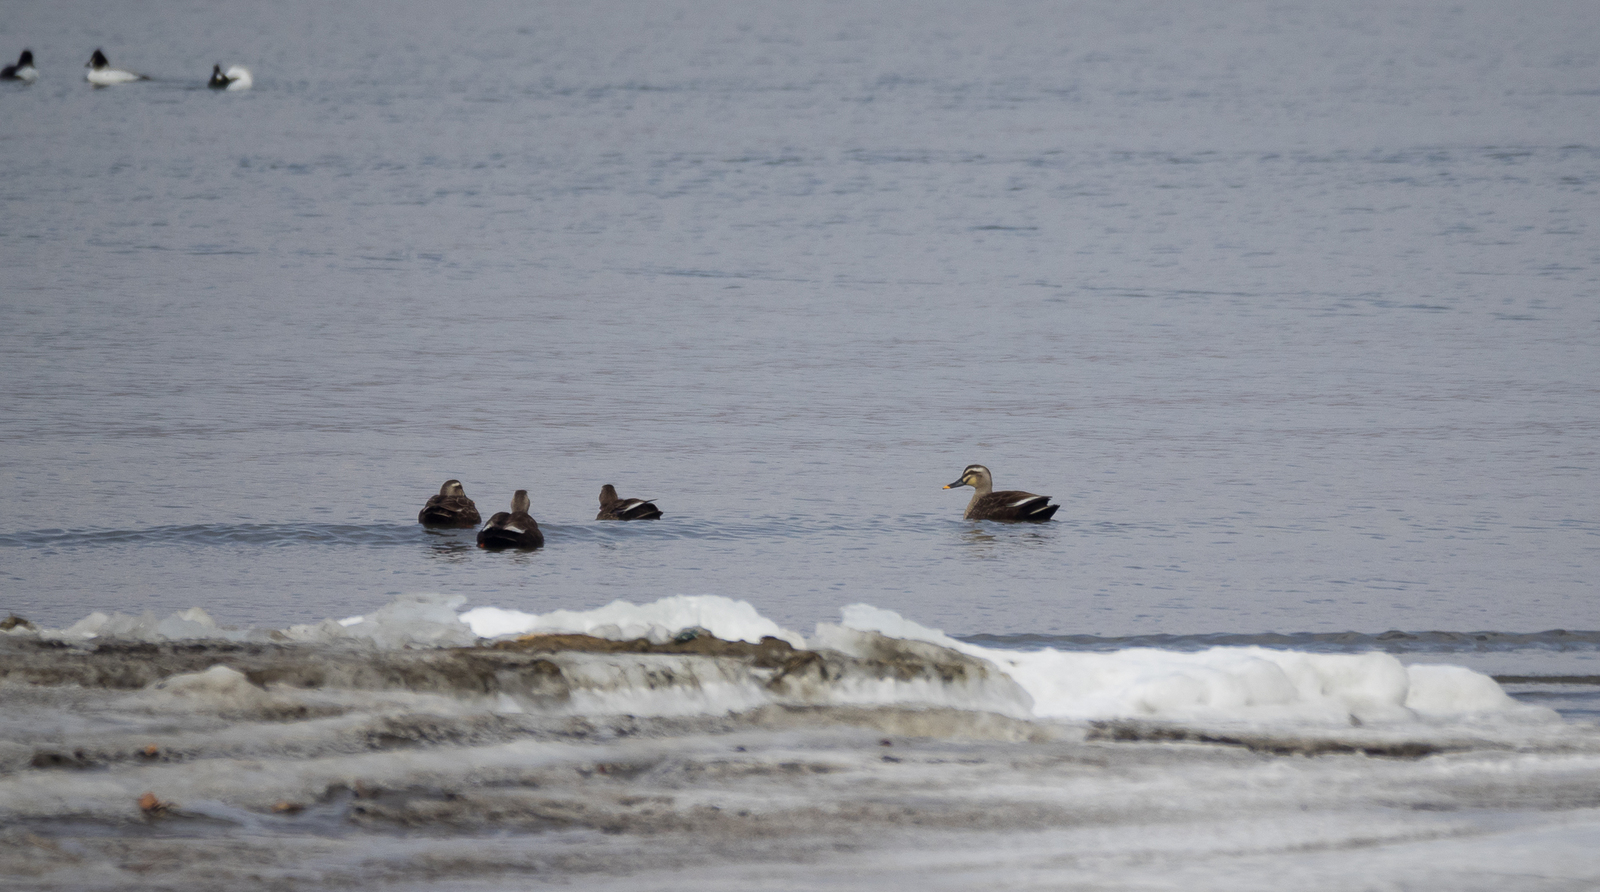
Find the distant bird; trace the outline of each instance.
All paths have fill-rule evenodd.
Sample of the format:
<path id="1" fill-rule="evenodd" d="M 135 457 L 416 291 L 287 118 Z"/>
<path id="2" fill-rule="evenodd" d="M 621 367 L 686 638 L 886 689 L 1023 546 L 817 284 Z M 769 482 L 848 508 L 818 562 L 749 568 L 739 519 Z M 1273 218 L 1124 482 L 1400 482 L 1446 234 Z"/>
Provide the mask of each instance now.
<path id="1" fill-rule="evenodd" d="M 965 485 L 974 487 L 975 492 L 965 511 L 964 520 L 980 520 L 1041 522 L 1050 520 L 1060 506 L 1048 503 L 1050 497 L 1021 491 L 993 491 L 992 473 L 985 466 L 973 464 L 966 467 L 960 479 L 942 488 L 950 489 Z"/>
<path id="2" fill-rule="evenodd" d="M 635 498 L 623 499 L 619 497 L 613 485 L 607 484 L 602 487 L 599 498 L 601 508 L 596 520 L 626 520 L 659 519 L 664 515 L 655 505 L 653 501 Z"/>
<path id="3" fill-rule="evenodd" d="M 86 74 L 86 80 L 96 86 L 107 86 L 142 80 L 150 80 L 148 76 L 110 67 L 109 63 L 102 50 L 97 48 L 86 66 L 89 70 Z"/>
<path id="4" fill-rule="evenodd" d="M 475 528 L 481 521 L 481 517 L 473 501 L 465 495 L 462 485 L 458 480 L 452 479 L 445 482 L 436 496 L 431 496 L 417 518 L 424 526 L 442 528 Z"/>
<path id="5" fill-rule="evenodd" d="M 31 83 L 37 79 L 38 72 L 34 65 L 33 55 L 29 49 L 24 49 L 15 65 L 6 66 L 0 70 L 0 80 L 13 80 Z"/>
<path id="6" fill-rule="evenodd" d="M 536 522 L 527 511 L 531 505 L 526 490 L 517 490 L 512 499 L 510 513 L 502 512 L 493 515 L 487 525 L 477 534 L 477 547 L 488 549 L 501 549 L 508 548 L 531 549 L 542 547 L 544 538 Z"/>
<path id="7" fill-rule="evenodd" d="M 252 86 L 253 80 L 250 71 L 242 66 L 232 66 L 224 72 L 219 63 L 214 68 L 208 84 L 210 88 L 218 90 L 235 91 L 249 90 Z"/>

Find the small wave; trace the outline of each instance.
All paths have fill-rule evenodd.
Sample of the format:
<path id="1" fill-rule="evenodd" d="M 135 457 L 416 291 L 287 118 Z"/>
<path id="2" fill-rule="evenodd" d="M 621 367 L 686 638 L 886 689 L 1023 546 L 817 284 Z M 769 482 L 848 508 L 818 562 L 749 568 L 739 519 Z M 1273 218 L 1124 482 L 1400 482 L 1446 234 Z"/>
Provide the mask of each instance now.
<path id="1" fill-rule="evenodd" d="M 160 526 L 134 530 L 98 529 L 73 530 L 47 529 L 0 535 L 0 547 L 55 548 L 166 544 L 179 545 L 282 545 L 327 544 L 372 546 L 412 544 L 426 540 L 431 533 L 418 525 L 298 523 L 264 524 L 205 524 Z"/>
<path id="2" fill-rule="evenodd" d="M 0 534 L 0 547 L 33 548 L 74 548 L 134 545 L 333 545 L 390 546 L 472 539 L 473 530 L 430 530 L 413 523 L 346 524 L 340 523 L 285 523 L 164 525 L 140 529 L 46 529 Z M 548 542 L 605 542 L 671 540 L 737 541 L 778 537 L 847 535 L 887 523 L 889 518 L 771 516 L 739 520 L 674 518 L 660 521 L 627 523 L 592 521 L 569 524 L 540 523 Z"/>
<path id="3" fill-rule="evenodd" d="M 1163 634 L 1121 637 L 1028 634 L 956 636 L 964 642 L 1002 650 L 1031 650 L 1048 648 L 1065 651 L 1101 653 L 1137 648 L 1151 648 L 1192 653 L 1216 647 L 1253 646 L 1323 653 L 1359 653 L 1379 651 L 1395 654 L 1495 653 L 1540 650 L 1567 652 L 1600 651 L 1600 631 L 1573 631 L 1556 629 L 1538 632 L 1455 632 L 1443 631 L 1363 633 L 1353 632 L 1325 633 L 1223 633 L 1188 635 Z"/>

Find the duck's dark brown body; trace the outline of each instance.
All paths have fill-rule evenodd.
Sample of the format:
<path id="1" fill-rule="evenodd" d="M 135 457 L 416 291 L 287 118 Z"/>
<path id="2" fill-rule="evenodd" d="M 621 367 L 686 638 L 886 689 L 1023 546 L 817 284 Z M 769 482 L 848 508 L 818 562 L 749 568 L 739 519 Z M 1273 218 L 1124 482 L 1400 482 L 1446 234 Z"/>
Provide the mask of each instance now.
<path id="1" fill-rule="evenodd" d="M 488 524 L 477 534 L 477 547 L 488 549 L 503 549 L 507 548 L 530 549 L 543 547 L 544 537 L 536 522 L 529 513 L 530 502 L 526 491 L 520 490 L 513 495 L 511 512 L 499 512 L 492 516 Z"/>
<path id="2" fill-rule="evenodd" d="M 944 487 L 946 489 L 967 485 L 975 488 L 975 493 L 968 505 L 963 518 L 969 520 L 987 520 L 1007 522 L 1043 522 L 1051 519 L 1060 506 L 1048 503 L 1050 497 L 1022 491 L 993 491 L 992 475 L 986 467 L 979 465 L 968 465 L 960 479 Z"/>
<path id="3" fill-rule="evenodd" d="M 599 497 L 601 509 L 596 520 L 632 520 L 659 519 L 664 515 L 652 501 L 634 498 L 624 499 L 619 497 L 613 485 L 607 483 L 602 489 Z"/>
<path id="4" fill-rule="evenodd" d="M 425 526 L 436 528 L 475 528 L 482 520 L 473 500 L 465 496 L 461 483 L 456 480 L 448 480 L 442 486 L 439 494 L 431 497 L 419 514 L 418 521 Z"/>

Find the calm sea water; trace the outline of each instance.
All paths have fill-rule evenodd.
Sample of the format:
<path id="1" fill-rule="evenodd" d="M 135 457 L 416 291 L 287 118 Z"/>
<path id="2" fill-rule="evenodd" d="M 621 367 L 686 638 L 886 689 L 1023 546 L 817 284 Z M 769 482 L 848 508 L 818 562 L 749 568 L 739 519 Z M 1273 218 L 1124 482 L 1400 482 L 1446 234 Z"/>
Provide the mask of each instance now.
<path id="1" fill-rule="evenodd" d="M 1592 3 L 795 3 L 422 4 L 11 2 L 0 22 L 0 56 L 34 49 L 42 79 L 0 92 L 0 608 L 58 626 L 96 610 L 165 611 L 201 605 L 223 622 L 283 624 L 363 612 L 408 592 L 460 592 L 474 602 L 537 612 L 684 593 L 728 594 L 797 629 L 865 601 L 957 634 L 1098 636 L 1600 628 L 1600 458 L 1600 7 Z M 489 513 L 526 487 L 549 544 L 534 554 L 482 554 L 469 535 L 423 532 L 415 512 L 451 476 Z M 999 486 L 1048 493 L 1064 506 L 1051 525 L 1012 527 L 961 521 L 968 491 L 941 491 L 970 461 L 990 465 Z M 592 521 L 602 483 L 659 500 L 665 520 L 625 526 Z M 95 91 L 80 68 L 95 47 L 153 81 Z M 219 95 L 203 87 L 212 62 L 252 67 L 253 91 Z"/>

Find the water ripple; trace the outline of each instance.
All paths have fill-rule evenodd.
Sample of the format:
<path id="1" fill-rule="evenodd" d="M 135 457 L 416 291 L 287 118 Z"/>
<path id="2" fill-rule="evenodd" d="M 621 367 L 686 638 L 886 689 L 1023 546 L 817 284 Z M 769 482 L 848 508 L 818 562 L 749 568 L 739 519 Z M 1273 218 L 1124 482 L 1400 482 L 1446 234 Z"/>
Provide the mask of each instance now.
<path id="1" fill-rule="evenodd" d="M 402 546 L 451 540 L 472 541 L 474 530 L 429 530 L 417 524 L 374 523 L 356 524 L 294 522 L 290 523 L 202 524 L 156 526 L 142 529 L 46 529 L 0 534 L 0 547 L 29 548 L 84 548 L 133 545 L 244 545 L 260 546 L 323 545 L 348 546 Z M 672 519 L 659 521 L 626 523 L 597 521 L 572 524 L 541 523 L 547 542 L 606 543 L 640 540 L 648 541 L 679 540 L 733 541 L 818 536 L 856 535 L 894 523 L 904 523 L 906 518 L 825 516 L 821 517 L 775 516 L 728 520 Z"/>
<path id="2" fill-rule="evenodd" d="M 1193 652 L 1215 647 L 1257 646 L 1320 653 L 1362 653 L 1376 650 L 1391 653 L 1422 654 L 1519 652 L 1528 650 L 1575 651 L 1600 651 L 1600 631 L 1572 631 L 1559 629 L 1528 633 L 1506 632 L 1391 631 L 1374 634 L 1354 632 L 1172 635 L 1168 634 L 1121 637 L 1028 634 L 960 636 L 963 641 L 997 649 L 1030 650 L 1042 648 L 1082 652 L 1109 652 L 1141 647 Z"/>

